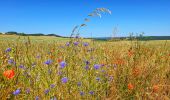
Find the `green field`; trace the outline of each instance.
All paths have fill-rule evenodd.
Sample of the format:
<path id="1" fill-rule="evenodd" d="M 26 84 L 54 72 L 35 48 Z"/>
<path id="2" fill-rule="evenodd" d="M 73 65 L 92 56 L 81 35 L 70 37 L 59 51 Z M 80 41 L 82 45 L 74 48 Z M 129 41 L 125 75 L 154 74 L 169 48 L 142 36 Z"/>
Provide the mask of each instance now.
<path id="1" fill-rule="evenodd" d="M 84 39 L 78 38 L 73 39 L 53 37 L 41 36 L 30 36 L 29 38 L 24 36 L 6 35 L 0 35 L 0 96 L 1 100 L 39 100 L 56 100 L 73 100 L 145 100 L 170 100 L 170 41 L 140 41 L 136 40 L 130 41 L 119 41 L 115 42 L 107 41 L 95 41 L 88 39 Z"/>
<path id="2" fill-rule="evenodd" d="M 52 42 L 57 41 L 62 41 L 69 40 L 67 38 L 63 38 L 50 36 L 29 36 L 30 40 L 32 41 L 36 41 L 40 42 L 41 41 L 42 42 L 43 41 L 47 42 L 48 41 Z M 0 41 L 15 41 L 19 38 L 20 41 L 23 41 L 27 39 L 29 37 L 24 36 L 12 35 L 0 35 Z"/>

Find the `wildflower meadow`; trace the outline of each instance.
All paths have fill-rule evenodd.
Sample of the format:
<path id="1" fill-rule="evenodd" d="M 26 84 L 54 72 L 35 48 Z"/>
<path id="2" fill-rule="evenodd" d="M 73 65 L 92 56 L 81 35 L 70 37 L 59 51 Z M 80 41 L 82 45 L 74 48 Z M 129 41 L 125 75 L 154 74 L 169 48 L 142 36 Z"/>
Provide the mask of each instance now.
<path id="1" fill-rule="evenodd" d="M 128 99 L 151 99 L 168 100 L 170 96 L 170 67 L 170 41 L 137 41 L 139 40 L 114 42 L 106 41 L 96 41 L 88 39 L 76 38 L 72 38 L 71 41 L 69 39 L 62 42 L 60 41 L 55 41 L 55 42 L 48 40 L 49 41 L 30 40 L 33 38 L 27 38 L 21 35 L 16 41 L 8 40 L 4 39 L 0 41 L 0 84 L 0 96 L 1 100 L 9 99 L 22 100 L 91 100 L 112 100 L 119 99 L 117 100 Z M 21 39 L 25 38 L 24 41 Z"/>

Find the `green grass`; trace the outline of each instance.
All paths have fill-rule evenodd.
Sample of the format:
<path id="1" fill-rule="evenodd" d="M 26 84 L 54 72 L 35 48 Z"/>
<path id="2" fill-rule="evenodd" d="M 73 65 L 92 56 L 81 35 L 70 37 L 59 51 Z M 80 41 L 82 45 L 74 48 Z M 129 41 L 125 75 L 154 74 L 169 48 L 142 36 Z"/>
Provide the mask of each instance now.
<path id="1" fill-rule="evenodd" d="M 48 36 L 29 36 L 30 40 L 33 41 L 39 41 L 37 42 L 46 41 L 51 41 L 49 42 L 58 41 L 66 41 L 69 39 L 60 37 Z M 25 40 L 28 38 L 26 36 L 22 36 L 12 35 L 0 35 L 0 40 L 3 41 L 16 41 L 19 37 L 21 41 Z"/>
<path id="2" fill-rule="evenodd" d="M 19 100 L 34 100 L 38 96 L 42 100 L 50 100 L 50 98 L 55 97 L 59 100 L 108 100 L 113 100 L 117 99 L 120 100 L 124 99 L 131 100 L 142 99 L 153 100 L 157 99 L 161 100 L 168 99 L 170 96 L 170 41 L 124 41 L 115 42 L 103 41 L 95 41 L 80 39 L 74 39 L 70 42 L 70 46 L 64 45 L 70 40 L 66 38 L 48 37 L 24 37 L 12 36 L 0 35 L 0 94 L 0 98 L 4 99 Z M 11 69 L 15 71 L 15 76 L 9 80 L 4 76 L 4 72 Z M 62 69 L 60 65 L 60 60 L 66 62 L 66 66 Z M 62 84 L 62 78 L 68 77 L 68 82 Z M 14 95 L 13 92 L 18 89 L 22 91 L 18 95 Z M 45 63 L 48 59 L 53 61 L 50 65 L 46 65 Z M 84 42 L 88 42 L 89 46 L 86 47 L 82 45 Z M 97 64 L 101 65 L 99 69 L 95 69 L 94 66 Z M 8 48 L 12 48 L 12 51 L 8 52 L 4 52 Z M 79 41 L 78 46 L 73 45 L 75 41 Z M 13 60 L 15 63 L 10 64 L 8 60 Z M 54 83 L 55 87 L 53 89 L 49 86 Z M 20 64 L 24 66 L 24 68 L 19 68 Z M 28 93 L 25 91 L 29 89 L 31 91 Z M 88 61 L 91 63 L 88 64 L 84 61 Z M 46 90 L 49 90 L 49 93 L 45 93 Z M 77 85 L 80 81 L 81 85 Z M 94 94 L 90 94 L 91 90 Z M 82 91 L 84 95 L 80 95 Z"/>

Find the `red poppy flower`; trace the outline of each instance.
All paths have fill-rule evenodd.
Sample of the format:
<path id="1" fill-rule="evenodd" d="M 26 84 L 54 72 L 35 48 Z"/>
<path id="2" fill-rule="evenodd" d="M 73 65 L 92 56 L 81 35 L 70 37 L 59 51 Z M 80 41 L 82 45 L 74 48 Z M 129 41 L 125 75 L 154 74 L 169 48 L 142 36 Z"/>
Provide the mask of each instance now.
<path id="1" fill-rule="evenodd" d="M 14 77 L 15 75 L 15 74 L 14 70 L 6 70 L 8 71 L 4 71 L 3 75 L 7 78 L 10 79 Z"/>
<path id="2" fill-rule="evenodd" d="M 60 59 L 57 59 L 58 64 L 59 63 L 62 62 L 62 59 L 58 58 Z"/>
<path id="3" fill-rule="evenodd" d="M 159 86 L 158 85 L 154 85 L 153 88 L 153 92 L 157 92 L 159 90 Z"/>
<path id="4" fill-rule="evenodd" d="M 134 88 L 134 87 L 130 82 L 128 85 L 128 89 L 131 90 L 135 89 Z"/>

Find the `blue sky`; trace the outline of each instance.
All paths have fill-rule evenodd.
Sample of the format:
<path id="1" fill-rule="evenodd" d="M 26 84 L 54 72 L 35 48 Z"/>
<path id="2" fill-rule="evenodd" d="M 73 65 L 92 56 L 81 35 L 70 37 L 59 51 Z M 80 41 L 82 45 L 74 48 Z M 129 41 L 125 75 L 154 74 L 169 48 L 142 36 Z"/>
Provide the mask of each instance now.
<path id="1" fill-rule="evenodd" d="M 89 37 L 89 36 L 100 37 L 111 36 L 113 31 L 114 27 L 117 27 L 119 31 L 116 36 L 128 36 L 130 32 L 138 33 L 145 32 L 145 35 L 155 35 L 159 36 L 162 35 L 166 35 L 170 36 L 170 0 L 0 0 L 0 32 L 15 31 L 19 32 L 32 33 L 47 33 L 45 34 L 53 33 L 64 36 L 69 36 L 74 26 L 82 23 L 84 18 L 92 11 L 97 8 L 104 7 L 109 9 L 112 11 L 112 15 L 106 14 L 101 17 L 103 18 L 96 17 L 91 19 L 87 27 L 83 28 L 80 32 L 81 32 L 81 36 Z"/>

